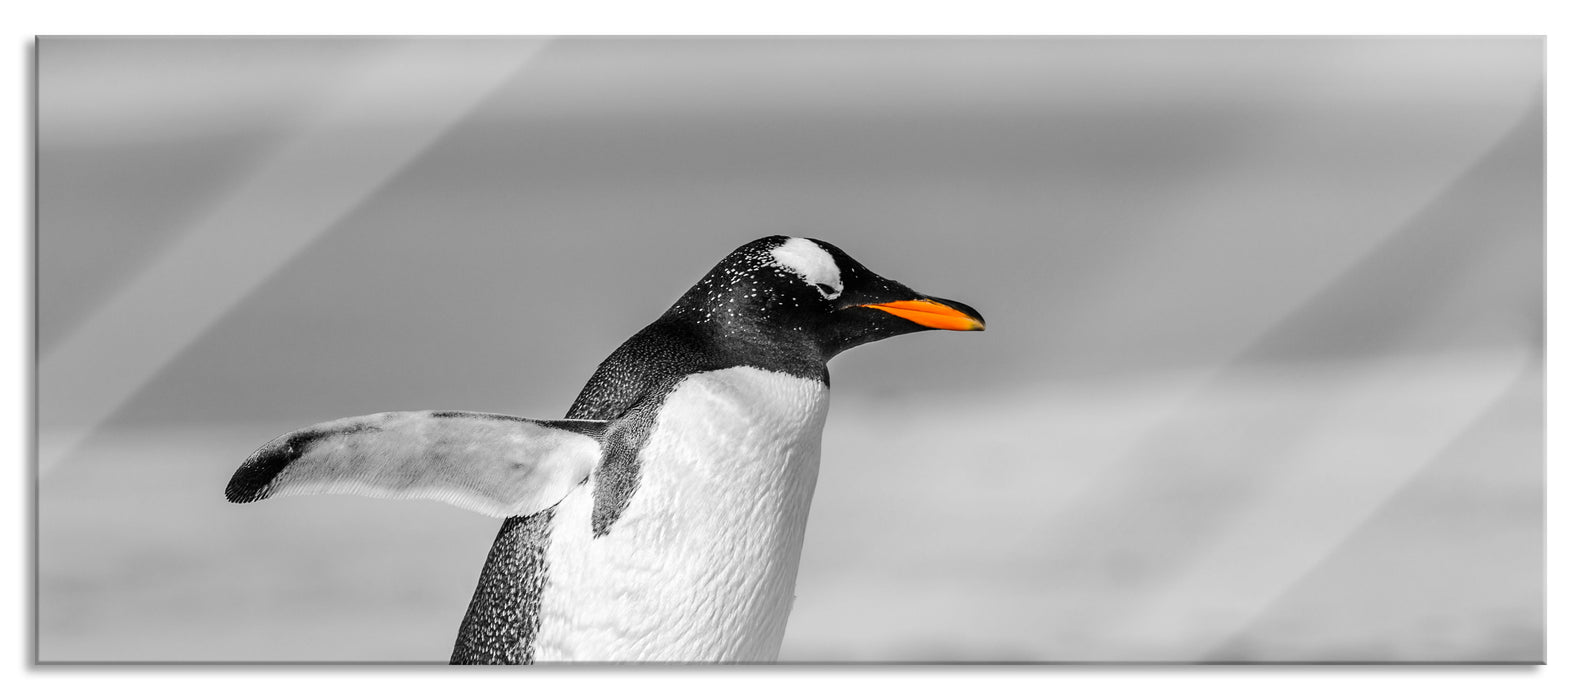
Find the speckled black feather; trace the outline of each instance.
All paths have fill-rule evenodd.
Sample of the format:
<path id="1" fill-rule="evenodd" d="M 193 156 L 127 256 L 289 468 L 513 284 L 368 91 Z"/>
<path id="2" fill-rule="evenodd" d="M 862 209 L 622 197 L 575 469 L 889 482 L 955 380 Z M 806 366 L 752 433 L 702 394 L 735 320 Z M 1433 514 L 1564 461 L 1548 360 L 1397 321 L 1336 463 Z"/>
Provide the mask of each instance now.
<path id="1" fill-rule="evenodd" d="M 507 519 L 491 549 L 454 645 L 450 663 L 456 665 L 499 664 L 529 664 L 534 660 L 533 646 L 536 636 L 543 589 L 547 574 L 543 556 L 549 540 L 548 529 L 556 508 L 551 507 L 534 515 Z"/>

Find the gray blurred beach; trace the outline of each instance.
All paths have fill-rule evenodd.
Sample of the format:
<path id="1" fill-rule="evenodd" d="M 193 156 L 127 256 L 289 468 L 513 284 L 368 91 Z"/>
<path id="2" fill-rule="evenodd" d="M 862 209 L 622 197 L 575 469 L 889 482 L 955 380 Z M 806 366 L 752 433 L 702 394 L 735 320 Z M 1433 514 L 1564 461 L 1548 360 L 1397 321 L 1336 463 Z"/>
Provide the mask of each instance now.
<path id="1" fill-rule="evenodd" d="M 986 334 L 922 333 L 856 349 L 831 363 L 833 402 L 783 661 L 1248 662 L 1541 662 L 1544 657 L 1544 43 L 1542 38 L 696 38 L 344 39 L 41 38 L 38 45 L 38 661 L 444 661 L 499 521 L 438 504 L 321 496 L 229 505 L 221 490 L 242 459 L 273 436 L 325 419 L 390 410 L 458 409 L 558 418 L 605 354 L 654 318 L 736 245 L 767 234 L 807 235 L 834 243 L 880 274 L 981 310 Z"/>

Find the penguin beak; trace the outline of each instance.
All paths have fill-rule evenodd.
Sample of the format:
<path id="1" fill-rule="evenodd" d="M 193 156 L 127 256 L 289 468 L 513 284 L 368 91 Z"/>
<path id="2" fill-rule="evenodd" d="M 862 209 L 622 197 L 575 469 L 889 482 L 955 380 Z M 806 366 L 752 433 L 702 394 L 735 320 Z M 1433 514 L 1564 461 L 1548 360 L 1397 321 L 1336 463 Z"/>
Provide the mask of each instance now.
<path id="1" fill-rule="evenodd" d="M 861 307 L 877 309 L 913 322 L 928 328 L 959 331 L 981 331 L 985 329 L 985 323 L 980 314 L 967 305 L 961 303 L 939 298 L 922 298 L 871 304 L 862 304 Z"/>

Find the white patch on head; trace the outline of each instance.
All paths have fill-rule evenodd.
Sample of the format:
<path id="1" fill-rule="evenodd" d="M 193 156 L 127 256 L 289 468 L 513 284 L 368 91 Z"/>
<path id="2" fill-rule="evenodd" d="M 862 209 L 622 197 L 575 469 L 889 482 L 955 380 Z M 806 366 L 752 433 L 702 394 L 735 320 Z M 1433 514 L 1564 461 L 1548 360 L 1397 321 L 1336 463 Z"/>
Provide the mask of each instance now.
<path id="1" fill-rule="evenodd" d="M 825 299 L 834 299 L 842 293 L 843 287 L 839 268 L 831 255 L 815 242 L 805 238 L 791 238 L 771 251 L 771 257 L 775 264 L 796 274 L 819 291 Z"/>

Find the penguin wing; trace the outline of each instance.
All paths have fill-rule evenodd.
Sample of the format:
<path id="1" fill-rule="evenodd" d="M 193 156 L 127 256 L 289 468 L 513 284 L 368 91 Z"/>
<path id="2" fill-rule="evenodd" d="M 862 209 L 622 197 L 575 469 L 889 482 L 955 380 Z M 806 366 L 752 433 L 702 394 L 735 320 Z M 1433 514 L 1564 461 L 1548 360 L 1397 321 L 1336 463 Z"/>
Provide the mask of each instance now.
<path id="1" fill-rule="evenodd" d="M 499 518 L 536 513 L 557 503 L 592 472 L 602 458 L 599 437 L 606 421 L 562 420 L 535 420 L 485 413 L 423 411 L 382 413 L 334 420 L 282 435 L 255 451 L 233 475 L 224 494 L 233 503 L 247 503 L 277 495 L 346 494 L 397 499 L 431 499 L 483 514 Z"/>

